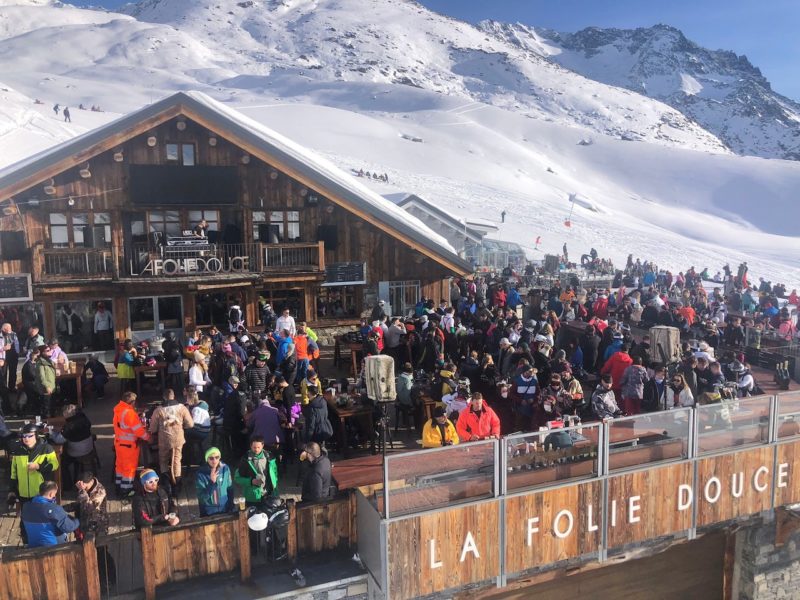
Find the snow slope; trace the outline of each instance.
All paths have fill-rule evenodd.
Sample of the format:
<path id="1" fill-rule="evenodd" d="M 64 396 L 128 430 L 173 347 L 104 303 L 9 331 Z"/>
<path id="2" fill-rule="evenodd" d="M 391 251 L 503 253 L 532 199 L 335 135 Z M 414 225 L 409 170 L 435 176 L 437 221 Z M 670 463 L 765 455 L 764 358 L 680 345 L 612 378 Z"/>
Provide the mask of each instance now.
<path id="1" fill-rule="evenodd" d="M 800 163 L 733 156 L 716 139 L 672 109 L 636 93 L 587 80 L 542 57 L 559 49 L 544 36 L 523 51 L 463 23 L 438 16 L 407 0 L 335 0 L 152 1 L 128 9 L 135 17 L 29 0 L 27 6 L 0 6 L 0 166 L 4 166 L 178 89 L 197 89 L 321 154 L 346 171 L 362 169 L 389 173 L 390 183 L 364 182 L 379 193 L 413 192 L 459 215 L 498 221 L 501 209 L 509 212 L 500 234 L 531 248 L 537 236 L 542 236 L 541 251 L 558 251 L 565 240 L 573 257 L 593 247 L 621 263 L 629 252 L 673 269 L 708 266 L 712 270 L 747 259 L 754 275 L 800 287 L 797 191 L 800 187 Z M 73 124 L 66 124 L 50 110 L 55 101 L 72 106 Z M 681 82 L 685 93 L 701 94 L 702 79 L 688 75 Z M 570 193 L 578 194 L 571 228 L 564 227 Z M 109 114 L 75 110 L 77 103 L 100 104 Z"/>

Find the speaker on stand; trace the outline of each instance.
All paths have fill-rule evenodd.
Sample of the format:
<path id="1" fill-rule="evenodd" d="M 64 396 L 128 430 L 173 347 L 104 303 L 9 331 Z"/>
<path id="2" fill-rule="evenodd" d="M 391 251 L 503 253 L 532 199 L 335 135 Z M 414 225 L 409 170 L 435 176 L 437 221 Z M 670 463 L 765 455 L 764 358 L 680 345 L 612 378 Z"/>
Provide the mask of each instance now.
<path id="1" fill-rule="evenodd" d="M 389 425 L 389 418 L 387 412 L 387 405 L 396 401 L 396 393 L 394 369 L 394 361 L 392 357 L 384 355 L 368 356 L 364 362 L 364 378 L 367 390 L 367 396 L 379 407 L 380 415 L 378 422 L 380 429 L 380 440 L 383 457 L 385 463 L 387 439 L 393 449 L 393 441 Z"/>

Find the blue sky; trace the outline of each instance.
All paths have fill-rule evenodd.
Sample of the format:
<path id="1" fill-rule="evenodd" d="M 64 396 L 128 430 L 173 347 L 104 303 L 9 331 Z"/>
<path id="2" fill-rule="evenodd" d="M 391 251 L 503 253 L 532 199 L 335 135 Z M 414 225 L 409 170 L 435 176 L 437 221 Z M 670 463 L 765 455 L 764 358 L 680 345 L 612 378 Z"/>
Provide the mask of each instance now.
<path id="1" fill-rule="evenodd" d="M 564 31 L 574 31 L 590 26 L 630 28 L 665 23 L 681 29 L 688 38 L 705 47 L 730 50 L 747 56 L 754 65 L 760 68 L 775 90 L 800 101 L 800 79 L 796 62 L 800 56 L 800 0 L 634 0 L 420 0 L 422 4 L 441 13 L 472 22 L 487 19 L 514 21 Z M 92 4 L 113 8 L 123 4 L 123 0 L 93 0 Z"/>

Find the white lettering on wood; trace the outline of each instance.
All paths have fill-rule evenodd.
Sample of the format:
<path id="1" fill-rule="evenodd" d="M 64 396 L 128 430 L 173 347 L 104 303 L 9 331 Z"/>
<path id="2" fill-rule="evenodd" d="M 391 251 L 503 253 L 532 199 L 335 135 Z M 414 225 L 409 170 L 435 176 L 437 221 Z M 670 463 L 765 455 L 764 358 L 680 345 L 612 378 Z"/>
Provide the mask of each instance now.
<path id="1" fill-rule="evenodd" d="M 538 533 L 539 529 L 537 525 L 539 522 L 539 517 L 534 517 L 527 520 L 527 546 L 532 546 L 533 534 Z"/>
<path id="2" fill-rule="evenodd" d="M 678 510 L 683 511 L 688 509 L 692 506 L 693 500 L 693 489 L 690 485 L 684 484 L 680 484 L 678 490 Z"/>
<path id="3" fill-rule="evenodd" d="M 442 562 L 436 560 L 436 540 L 432 539 L 429 541 L 430 561 L 430 569 L 435 569 L 439 568 L 443 566 Z"/>
<path id="4" fill-rule="evenodd" d="M 587 531 L 591 532 L 599 530 L 599 526 L 593 522 L 593 505 L 589 503 L 588 507 L 587 524 Z"/>
<path id="5" fill-rule="evenodd" d="M 611 517 L 611 526 L 614 527 L 616 526 L 616 520 L 617 502 L 616 500 L 612 500 L 611 505 L 611 509 L 610 513 Z"/>
<path id="6" fill-rule="evenodd" d="M 738 498 L 742 496 L 744 484 L 744 472 L 733 473 L 731 480 L 731 492 L 734 498 Z"/>
<path id="7" fill-rule="evenodd" d="M 628 523 L 630 524 L 635 523 L 640 521 L 641 517 L 637 514 L 640 509 L 640 496 L 630 496 L 628 503 Z"/>
<path id="8" fill-rule="evenodd" d="M 573 529 L 574 519 L 572 513 L 566 509 L 559 512 L 556 516 L 553 522 L 553 529 L 554 533 L 559 539 L 563 539 L 570 535 Z M 561 530 L 560 525 L 561 519 L 566 516 L 567 522 L 567 526 L 566 530 Z"/>
<path id="9" fill-rule="evenodd" d="M 776 487 L 780 488 L 787 487 L 788 469 L 788 463 L 780 463 L 778 466 L 777 478 L 777 482 Z"/>
<path id="10" fill-rule="evenodd" d="M 476 559 L 479 559 L 480 557 L 474 538 L 471 532 L 467 532 L 461 554 L 460 558 L 460 562 L 464 562 L 467 552 L 472 553 Z"/>
<path id="11" fill-rule="evenodd" d="M 721 494 L 721 490 L 722 488 L 720 480 L 716 477 L 711 477 L 706 483 L 704 489 L 704 494 L 705 500 L 711 504 L 713 504 L 718 501 Z M 713 484 L 715 489 L 715 493 L 713 495 L 709 492 Z"/>
<path id="12" fill-rule="evenodd" d="M 768 483 L 766 480 L 766 476 L 769 472 L 767 466 L 760 466 L 755 472 L 753 478 L 753 486 L 756 491 L 761 492 L 765 491 L 768 487 Z M 762 473 L 765 477 L 765 482 L 762 484 L 759 483 L 759 478 Z"/>

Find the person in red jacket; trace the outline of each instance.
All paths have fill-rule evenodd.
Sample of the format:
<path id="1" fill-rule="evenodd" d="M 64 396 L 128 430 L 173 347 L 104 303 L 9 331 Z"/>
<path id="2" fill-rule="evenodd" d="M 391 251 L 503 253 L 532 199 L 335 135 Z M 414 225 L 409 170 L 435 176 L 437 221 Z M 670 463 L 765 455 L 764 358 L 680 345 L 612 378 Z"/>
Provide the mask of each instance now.
<path id="1" fill-rule="evenodd" d="M 604 320 L 608 318 L 608 298 L 605 294 L 601 294 L 595 301 L 592 306 L 592 311 L 594 316 L 600 319 Z"/>
<path id="2" fill-rule="evenodd" d="M 456 427 L 460 442 L 465 442 L 496 438 L 500 438 L 500 421 L 496 413 L 486 404 L 480 392 L 474 392 L 471 397 L 470 405 L 459 413 Z"/>
<path id="3" fill-rule="evenodd" d="M 621 405 L 622 398 L 621 391 L 624 371 L 634 362 L 629 354 L 630 348 L 630 343 L 624 343 L 619 351 L 611 355 L 602 368 L 600 375 L 611 374 L 613 381 L 612 389 L 618 404 Z"/>

